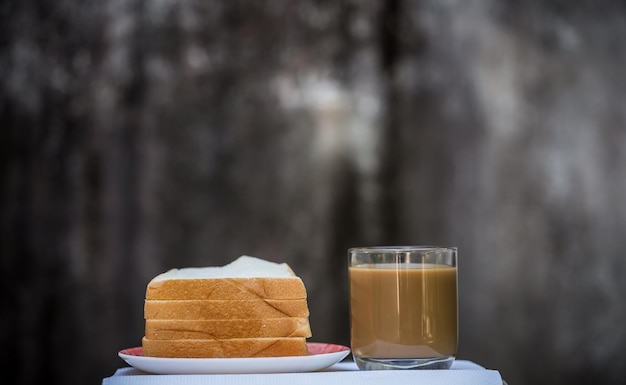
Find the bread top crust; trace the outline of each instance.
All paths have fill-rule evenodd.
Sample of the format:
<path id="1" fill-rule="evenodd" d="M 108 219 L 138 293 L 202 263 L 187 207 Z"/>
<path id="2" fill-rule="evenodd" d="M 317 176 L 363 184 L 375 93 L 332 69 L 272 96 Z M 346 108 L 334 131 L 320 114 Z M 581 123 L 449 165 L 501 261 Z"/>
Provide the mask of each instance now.
<path id="1" fill-rule="evenodd" d="M 285 263 L 277 263 L 245 255 L 238 258 L 229 264 L 222 266 L 198 267 L 189 267 L 177 269 L 172 269 L 157 276 L 152 279 L 153 282 L 164 281 L 173 279 L 177 280 L 192 279 L 238 278 L 290 278 L 296 276 L 292 269 Z"/>
<path id="2" fill-rule="evenodd" d="M 242 256 L 225 266 L 217 267 L 189 268 L 175 269 L 170 270 L 153 278 L 147 285 L 146 294 L 146 300 L 224 300 L 237 299 L 241 300 L 250 299 L 303 299 L 307 297 L 305 288 L 302 281 L 286 263 L 280 264 L 249 256 Z"/>

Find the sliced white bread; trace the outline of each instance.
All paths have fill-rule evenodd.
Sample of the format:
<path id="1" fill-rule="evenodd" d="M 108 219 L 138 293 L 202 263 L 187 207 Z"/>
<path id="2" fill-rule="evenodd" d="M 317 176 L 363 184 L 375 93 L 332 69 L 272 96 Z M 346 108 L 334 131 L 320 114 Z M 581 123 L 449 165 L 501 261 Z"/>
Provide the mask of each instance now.
<path id="1" fill-rule="evenodd" d="M 155 340 L 144 337 L 142 341 L 144 355 L 154 357 L 197 358 L 223 358 L 246 357 L 267 357 L 300 356 L 308 354 L 305 337 L 273 338 L 249 338 L 216 340 L 208 339 Z"/>
<path id="2" fill-rule="evenodd" d="M 263 319 L 293 317 L 309 317 L 309 311 L 306 299 L 294 300 L 260 300 L 146 300 L 144 307 L 144 319 L 195 320 L 251 319 Z"/>
<path id="3" fill-rule="evenodd" d="M 173 269 L 157 276 L 149 282 L 146 292 L 146 300 L 164 300 L 195 299 L 199 300 L 222 299 L 306 299 L 306 291 L 302 281 L 286 263 L 280 264 L 248 256 L 242 256 L 231 263 L 222 267 L 210 267 Z"/>
<path id="4" fill-rule="evenodd" d="M 156 277 L 148 284 L 144 309 L 146 332 L 142 342 L 144 355 L 156 357 L 268 357 L 307 355 L 306 338 L 311 336 L 306 291 L 302 282 L 286 264 L 278 264 L 247 256 L 243 256 L 230 264 L 223 267 L 173 269 Z"/>
<path id="5" fill-rule="evenodd" d="M 311 331 L 308 318 L 293 318 L 253 319 L 213 320 L 161 320 L 147 319 L 145 326 L 145 337 L 149 339 L 160 340 L 203 339 L 259 338 L 278 337 L 311 337 Z"/>

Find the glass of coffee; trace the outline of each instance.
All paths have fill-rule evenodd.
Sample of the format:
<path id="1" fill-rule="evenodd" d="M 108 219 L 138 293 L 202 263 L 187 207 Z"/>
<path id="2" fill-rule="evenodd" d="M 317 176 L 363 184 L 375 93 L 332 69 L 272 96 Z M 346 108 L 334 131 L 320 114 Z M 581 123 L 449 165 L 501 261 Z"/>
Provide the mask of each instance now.
<path id="1" fill-rule="evenodd" d="M 449 369 L 456 357 L 458 338 L 457 270 L 457 249 L 452 247 L 411 246 L 387 247 L 354 247 L 348 250 L 349 262 L 351 335 L 351 347 L 355 362 L 361 370 L 396 369 Z"/>

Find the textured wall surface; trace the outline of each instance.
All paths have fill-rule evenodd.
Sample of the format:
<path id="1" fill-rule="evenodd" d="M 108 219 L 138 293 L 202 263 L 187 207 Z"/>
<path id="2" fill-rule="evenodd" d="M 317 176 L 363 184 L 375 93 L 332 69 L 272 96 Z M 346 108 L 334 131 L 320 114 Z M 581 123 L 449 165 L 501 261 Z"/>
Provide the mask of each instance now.
<path id="1" fill-rule="evenodd" d="M 460 357 L 500 370 L 509 384 L 624 384 L 626 369 L 617 359 L 626 346 L 625 280 L 626 190 L 626 4 L 616 1 L 507 1 L 485 0 L 297 1 L 106 0 L 97 2 L 24 0 L 0 3 L 0 273 L 0 369 L 14 383 L 97 383 L 123 364 L 116 351 L 139 344 L 143 331 L 142 297 L 149 278 L 171 267 L 221 265 L 244 253 L 290 264 L 307 284 L 314 340 L 349 344 L 346 248 L 379 244 L 440 244 L 460 247 Z"/>

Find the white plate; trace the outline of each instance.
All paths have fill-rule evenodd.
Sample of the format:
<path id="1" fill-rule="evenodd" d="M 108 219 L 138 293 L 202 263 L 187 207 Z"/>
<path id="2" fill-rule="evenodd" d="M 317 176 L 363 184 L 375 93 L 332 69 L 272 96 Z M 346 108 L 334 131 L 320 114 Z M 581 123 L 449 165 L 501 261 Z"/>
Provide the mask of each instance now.
<path id="1" fill-rule="evenodd" d="M 350 349 L 346 346 L 323 343 L 306 343 L 310 354 L 306 356 L 272 357 L 244 358 L 170 358 L 148 357 L 143 356 L 143 351 L 141 347 L 129 348 L 121 351 L 117 354 L 130 365 L 143 371 L 158 374 L 211 374 L 274 373 L 307 372 L 320 370 L 328 367 L 340 361 L 349 354 Z"/>

